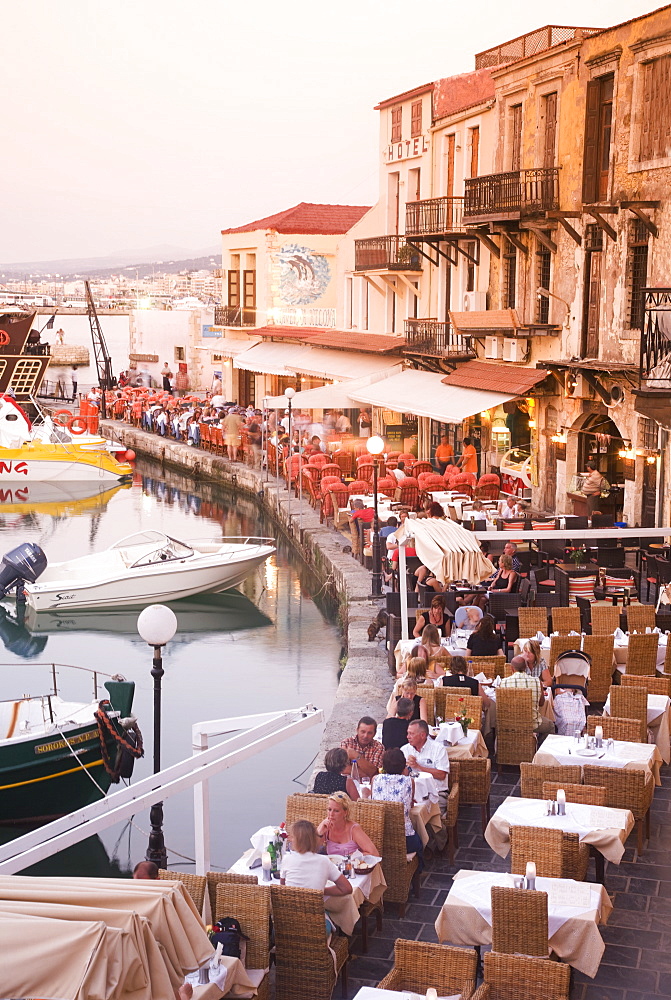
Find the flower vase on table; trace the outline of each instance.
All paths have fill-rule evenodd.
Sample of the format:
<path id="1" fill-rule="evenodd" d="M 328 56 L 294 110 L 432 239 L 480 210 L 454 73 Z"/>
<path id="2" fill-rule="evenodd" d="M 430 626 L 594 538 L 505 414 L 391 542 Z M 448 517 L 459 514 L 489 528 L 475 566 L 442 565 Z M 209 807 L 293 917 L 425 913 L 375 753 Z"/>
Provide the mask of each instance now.
<path id="1" fill-rule="evenodd" d="M 463 731 L 464 738 L 467 736 L 469 727 L 474 720 L 463 712 L 460 713 L 455 713 L 455 721 L 459 723 Z"/>

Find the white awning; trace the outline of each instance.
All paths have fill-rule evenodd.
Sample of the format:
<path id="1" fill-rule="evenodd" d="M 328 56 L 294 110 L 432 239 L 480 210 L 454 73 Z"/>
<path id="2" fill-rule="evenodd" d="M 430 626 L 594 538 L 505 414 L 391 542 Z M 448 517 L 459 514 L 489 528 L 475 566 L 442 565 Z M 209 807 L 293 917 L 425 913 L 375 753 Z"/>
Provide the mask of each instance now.
<path id="1" fill-rule="evenodd" d="M 363 378 L 379 372 L 388 371 L 397 368 L 401 363 L 401 359 L 370 353 L 359 353 L 318 348 L 300 344 L 291 344 L 276 342 L 263 342 L 234 358 L 234 367 L 267 374 L 284 375 L 297 373 L 325 379 L 350 379 Z"/>
<path id="2" fill-rule="evenodd" d="M 276 342 L 262 342 L 234 357 L 233 362 L 234 367 L 258 373 L 282 376 L 295 373 L 294 361 L 298 360 L 305 349 L 304 345 L 291 344 Z"/>
<path id="3" fill-rule="evenodd" d="M 221 338 L 213 338 L 211 343 L 206 345 L 196 345 L 196 349 L 203 351 L 209 351 L 227 358 L 233 358 L 256 345 L 260 342 L 259 338 L 253 339 L 249 338 L 243 339 Z"/>
<path id="4" fill-rule="evenodd" d="M 429 418 L 446 423 L 458 424 L 468 417 L 516 398 L 514 395 L 443 385 L 444 374 L 407 369 L 366 387 L 348 387 L 352 397 L 358 402 L 394 411 Z"/>
<path id="5" fill-rule="evenodd" d="M 357 389 L 364 389 L 381 379 L 387 378 L 396 373 L 396 367 L 380 371 L 359 379 L 352 379 L 299 392 L 292 398 L 292 406 L 296 409 L 308 410 L 337 408 L 342 409 L 359 408 L 359 404 L 352 398 L 352 392 Z M 288 402 L 283 394 L 275 397 L 266 397 L 263 404 L 268 408 L 285 408 Z"/>

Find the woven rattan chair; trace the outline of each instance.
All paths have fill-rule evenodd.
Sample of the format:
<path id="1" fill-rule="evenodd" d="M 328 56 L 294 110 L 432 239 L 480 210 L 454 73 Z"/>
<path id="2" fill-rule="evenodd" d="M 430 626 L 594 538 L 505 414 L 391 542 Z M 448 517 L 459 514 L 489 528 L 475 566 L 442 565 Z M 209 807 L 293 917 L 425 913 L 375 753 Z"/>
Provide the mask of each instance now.
<path id="1" fill-rule="evenodd" d="M 271 945 L 270 936 L 270 923 L 271 905 L 270 886 L 235 883 L 218 883 L 216 895 L 215 919 L 233 916 L 239 920 L 243 933 L 247 936 L 245 966 L 249 969 L 269 969 Z M 261 1000 L 268 1000 L 270 993 L 269 975 L 266 975 L 259 986 L 256 996 Z"/>
<path id="2" fill-rule="evenodd" d="M 568 1000 L 569 996 L 571 969 L 569 965 L 537 958 L 531 958 L 489 952 L 484 955 L 484 981 L 473 996 L 473 1000 L 536 1000 L 540 997 L 549 998 L 553 1000 Z"/>
<path id="3" fill-rule="evenodd" d="M 445 710 L 443 716 L 446 719 L 452 719 L 455 715 L 464 712 L 474 720 L 468 728 L 480 730 L 482 722 L 482 698 L 478 696 L 456 693 L 455 689 L 445 688 L 447 695 L 445 701 Z"/>
<path id="4" fill-rule="evenodd" d="M 645 629 L 646 627 L 655 628 L 655 606 L 646 604 L 632 603 L 626 608 L 627 618 L 627 627 L 629 631 Z"/>
<path id="5" fill-rule="evenodd" d="M 671 674 L 671 641 L 668 641 L 670 637 L 667 637 L 667 641 L 665 657 L 663 670 L 665 674 Z"/>
<path id="6" fill-rule="evenodd" d="M 203 905 L 206 888 L 206 878 L 195 874 L 159 869 L 159 879 L 164 880 L 176 880 L 182 882 L 192 899 L 198 911 L 202 916 Z"/>
<path id="7" fill-rule="evenodd" d="M 651 773 L 642 770 L 604 767 L 593 765 L 585 765 L 583 769 L 584 783 L 606 787 L 606 806 L 615 808 L 631 810 L 636 821 L 638 855 L 642 854 L 643 850 L 644 833 L 649 838 L 649 813 L 654 791 L 654 779 Z"/>
<path id="8" fill-rule="evenodd" d="M 639 720 L 609 716 L 589 715 L 587 719 L 587 731 L 588 735 L 594 735 L 596 726 L 601 726 L 603 731 L 603 738 L 631 742 L 641 742 L 641 729 Z"/>
<path id="9" fill-rule="evenodd" d="M 492 925 L 492 951 L 497 953 L 518 954 L 547 957 L 549 952 L 548 937 L 548 893 L 540 891 L 530 892 L 520 889 L 492 886 L 491 891 Z"/>
<path id="10" fill-rule="evenodd" d="M 496 739 L 497 771 L 503 765 L 519 766 L 522 762 L 531 761 L 536 751 L 536 736 L 534 730 L 534 716 L 531 690 L 499 687 L 497 691 L 497 714 Z"/>
<path id="11" fill-rule="evenodd" d="M 450 765 L 449 778 L 449 791 L 446 810 L 443 820 L 443 825 L 447 832 L 447 845 L 450 864 L 454 864 L 454 854 L 458 846 L 458 818 L 460 799 L 460 762 L 452 761 Z"/>
<path id="12" fill-rule="evenodd" d="M 621 683 L 622 687 L 639 687 L 644 689 L 650 694 L 663 695 L 671 697 L 671 677 L 637 676 L 625 673 L 621 677 Z M 668 647 L 671 648 L 671 643 Z"/>
<path id="13" fill-rule="evenodd" d="M 548 617 L 546 608 L 538 607 L 520 607 L 518 611 L 519 629 L 519 637 L 534 637 L 539 630 L 547 635 L 548 631 Z"/>
<path id="14" fill-rule="evenodd" d="M 542 799 L 542 786 L 545 781 L 554 781 L 563 786 L 563 783 L 580 784 L 582 779 L 582 773 L 580 765 L 547 765 L 531 763 L 521 763 L 520 768 L 520 788 L 522 797 Z"/>
<path id="15" fill-rule="evenodd" d="M 342 997 L 347 995 L 347 962 L 349 954 L 347 937 L 333 934 L 328 947 L 324 914 L 323 893 L 317 890 L 273 885 L 271 889 L 272 912 L 275 936 L 276 970 L 275 993 L 276 1000 L 330 1000 L 338 975 L 342 972 Z"/>
<path id="16" fill-rule="evenodd" d="M 504 672 L 507 658 L 503 655 L 497 655 L 488 657 L 473 657 L 469 658 L 469 673 L 472 677 L 481 672 L 488 678 L 494 678 L 497 676 L 504 676 Z"/>
<path id="17" fill-rule="evenodd" d="M 553 635 L 550 641 L 550 649 L 547 662 L 549 670 L 552 670 L 558 655 L 569 650 L 577 649 L 580 650 L 581 646 L 581 637 L 564 635 L 555 636 Z"/>
<path id="18" fill-rule="evenodd" d="M 656 672 L 659 635 L 656 633 L 630 635 L 629 637 L 627 657 L 626 672 L 638 676 L 647 675 L 654 676 Z"/>
<path id="19" fill-rule="evenodd" d="M 286 827 L 300 819 L 308 820 L 316 826 L 324 820 L 327 814 L 328 796 L 314 793 L 297 793 L 287 797 L 286 812 Z M 381 809 L 382 803 L 360 799 L 352 803 L 349 810 L 349 817 L 353 822 L 359 823 L 380 852 L 384 835 L 384 816 Z"/>
<path id="20" fill-rule="evenodd" d="M 554 607 L 551 612 L 552 620 L 552 630 L 566 636 L 571 631 L 581 632 L 581 626 L 580 609 L 576 607 Z"/>
<path id="21" fill-rule="evenodd" d="M 592 605 L 591 610 L 591 631 L 593 636 L 599 635 L 601 636 L 612 635 L 619 626 L 620 622 L 620 608 L 616 606 L 606 605 Z"/>
<path id="22" fill-rule="evenodd" d="M 615 668 L 613 662 L 614 640 L 613 635 L 593 635 L 583 637 L 583 652 L 590 657 L 591 662 L 589 686 L 589 699 L 591 704 L 604 703 L 608 695 Z"/>
<path id="23" fill-rule="evenodd" d="M 385 812 L 383 803 L 379 801 L 362 799 L 353 804 L 350 811 L 353 820 L 359 823 L 381 853 L 384 842 Z M 366 900 L 360 906 L 362 949 L 365 954 L 368 950 L 368 929 L 369 917 L 374 913 L 376 918 L 376 925 L 378 932 L 382 930 L 383 903 L 382 898 L 376 904 Z"/>
<path id="24" fill-rule="evenodd" d="M 396 903 L 399 909 L 400 917 L 404 916 L 412 881 L 418 867 L 418 860 L 415 854 L 409 861 L 406 850 L 404 812 L 402 802 L 382 802 L 385 813 L 383 848 L 381 852 L 383 872 L 387 886 L 384 899 L 386 903 Z"/>
<path id="25" fill-rule="evenodd" d="M 613 685 L 610 689 L 610 710 L 613 717 L 632 719 L 637 719 L 640 724 L 640 742 L 647 742 L 648 738 L 647 715 L 647 702 L 648 694 L 645 689 L 619 685 Z"/>
<path id="26" fill-rule="evenodd" d="M 427 720 L 429 725 L 434 725 L 436 714 L 441 714 L 437 706 L 437 695 L 441 690 L 435 688 L 431 683 L 424 685 L 418 685 L 417 694 L 425 699 L 427 711 Z"/>
<path id="27" fill-rule="evenodd" d="M 229 872 L 208 872 L 205 877 L 207 885 L 207 889 L 210 901 L 211 915 L 216 914 L 216 907 L 217 887 L 221 884 L 239 884 L 258 885 L 258 878 L 254 875 L 246 875 Z"/>
<path id="28" fill-rule="evenodd" d="M 578 803 L 597 806 L 606 806 L 606 790 L 604 786 L 598 786 L 579 784 L 562 783 L 554 781 L 544 781 L 542 788 L 542 799 L 547 800 L 556 800 L 557 791 L 562 788 L 565 793 L 567 802 Z"/>
<path id="29" fill-rule="evenodd" d="M 477 958 L 476 950 L 458 948 L 415 940 L 397 939 L 395 943 L 393 967 L 386 977 L 378 983 L 378 989 L 402 992 L 410 991 L 424 996 L 429 987 L 435 988 L 440 996 L 450 996 L 461 994 L 462 1000 L 469 1000 L 475 989 Z"/>
<path id="30" fill-rule="evenodd" d="M 483 835 L 490 818 L 491 761 L 489 758 L 472 758 L 459 761 L 459 799 L 460 805 L 480 805 L 481 823 Z"/>
<path id="31" fill-rule="evenodd" d="M 510 871 L 515 874 L 525 874 L 527 862 L 532 861 L 536 864 L 537 875 L 541 877 L 559 878 L 563 877 L 564 869 L 563 851 L 564 847 L 562 830 L 539 827 L 515 826 L 510 826 Z"/>

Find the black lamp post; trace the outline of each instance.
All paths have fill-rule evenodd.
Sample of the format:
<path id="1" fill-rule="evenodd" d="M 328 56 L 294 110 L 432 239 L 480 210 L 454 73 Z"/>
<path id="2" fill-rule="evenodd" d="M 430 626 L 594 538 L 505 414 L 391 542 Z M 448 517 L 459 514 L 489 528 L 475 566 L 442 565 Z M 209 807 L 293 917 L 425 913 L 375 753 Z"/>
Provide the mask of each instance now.
<path id="1" fill-rule="evenodd" d="M 374 436 L 367 439 L 366 446 L 368 452 L 373 458 L 374 517 L 373 524 L 372 553 L 372 596 L 376 597 L 382 595 L 382 573 L 378 508 L 378 467 L 379 457 L 384 451 L 384 440 L 378 436 Z"/>
<path id="2" fill-rule="evenodd" d="M 296 392 L 295 388 L 290 386 L 285 389 L 284 393 L 288 406 L 288 436 L 289 436 L 287 476 L 288 486 L 288 529 L 291 533 L 291 499 L 292 477 L 293 462 L 292 461 L 293 453 L 292 430 L 292 401 Z"/>
<path id="3" fill-rule="evenodd" d="M 151 674 L 154 680 L 153 701 L 153 774 L 159 773 L 161 767 L 161 724 L 162 692 L 161 683 L 164 672 L 162 660 L 162 649 L 173 637 L 177 628 L 177 620 L 173 610 L 163 605 L 151 605 L 143 610 L 138 618 L 137 626 L 139 634 L 154 650 Z M 167 868 L 167 854 L 164 842 L 163 829 L 163 801 L 151 805 L 150 820 L 151 828 L 145 860 L 154 862 L 160 868 Z"/>

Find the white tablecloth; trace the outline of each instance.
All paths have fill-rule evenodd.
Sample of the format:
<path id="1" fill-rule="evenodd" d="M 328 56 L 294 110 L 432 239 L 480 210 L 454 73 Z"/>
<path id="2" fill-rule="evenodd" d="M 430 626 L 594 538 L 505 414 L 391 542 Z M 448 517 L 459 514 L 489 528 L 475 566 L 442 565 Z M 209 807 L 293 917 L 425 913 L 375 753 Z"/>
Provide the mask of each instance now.
<path id="1" fill-rule="evenodd" d="M 577 753 L 578 745 L 573 737 L 550 734 L 545 740 L 534 756 L 533 763 L 548 765 L 575 765 L 594 764 L 600 766 L 629 769 L 641 769 L 654 774 L 656 786 L 661 784 L 659 770 L 663 758 L 656 745 L 621 741 L 614 741 L 613 747 L 609 749 L 605 744 L 596 756 L 585 756 Z"/>
<path id="2" fill-rule="evenodd" d="M 671 762 L 671 699 L 664 695 L 648 694 L 647 703 L 647 724 L 663 760 L 667 764 Z M 610 715 L 609 696 L 604 706 L 604 715 Z"/>
<path id="3" fill-rule="evenodd" d="M 467 658 L 471 655 L 466 645 L 469 634 L 460 630 L 456 630 L 449 638 L 441 638 L 441 644 L 452 656 L 459 655 Z M 399 639 L 394 651 L 395 655 L 397 674 L 399 671 L 403 660 L 408 657 L 414 647 L 419 644 L 420 638 L 412 638 L 407 640 Z"/>

